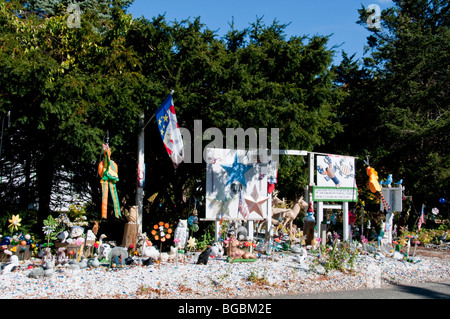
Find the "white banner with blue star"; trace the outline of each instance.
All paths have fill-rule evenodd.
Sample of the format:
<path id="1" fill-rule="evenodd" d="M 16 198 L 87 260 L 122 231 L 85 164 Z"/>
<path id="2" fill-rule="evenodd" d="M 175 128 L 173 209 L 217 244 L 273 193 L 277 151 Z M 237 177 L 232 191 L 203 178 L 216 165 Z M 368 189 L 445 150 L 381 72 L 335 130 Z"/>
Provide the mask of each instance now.
<path id="1" fill-rule="evenodd" d="M 268 212 L 269 197 L 267 189 L 268 184 L 267 175 L 267 163 L 260 163 L 257 150 L 239 150 L 229 149 L 209 148 L 205 150 L 206 154 L 207 175 L 206 178 L 206 219 L 221 220 L 219 219 L 238 220 L 261 220 L 266 219 Z"/>

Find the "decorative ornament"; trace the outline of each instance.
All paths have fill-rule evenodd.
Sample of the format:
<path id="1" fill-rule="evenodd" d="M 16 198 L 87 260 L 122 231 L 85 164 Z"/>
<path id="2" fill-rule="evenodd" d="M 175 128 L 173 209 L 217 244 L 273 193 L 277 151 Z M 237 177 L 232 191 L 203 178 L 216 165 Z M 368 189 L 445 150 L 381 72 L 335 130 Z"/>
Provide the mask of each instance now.
<path id="1" fill-rule="evenodd" d="M 195 239 L 194 237 L 190 237 L 188 241 L 187 247 L 191 250 L 195 249 L 196 245 L 197 244 Z"/>
<path id="2" fill-rule="evenodd" d="M 118 167 L 116 163 L 110 159 L 111 154 L 111 150 L 108 144 L 103 144 L 104 160 L 99 164 L 98 168 L 98 172 L 101 178 L 102 196 L 102 218 L 107 218 L 108 194 L 108 190 L 110 190 L 113 202 L 114 207 L 114 211 L 116 218 L 121 217 L 120 205 L 116 186 L 116 182 L 119 181 L 118 172 Z"/>
<path id="3" fill-rule="evenodd" d="M 19 216 L 19 214 L 15 215 L 12 215 L 12 217 L 13 218 L 9 219 L 10 225 L 7 227 L 11 227 L 11 229 L 12 231 L 15 227 L 16 232 L 17 231 L 19 226 L 21 226 L 20 222 L 21 222 L 22 219 Z"/>
<path id="4" fill-rule="evenodd" d="M 169 225 L 168 223 L 161 222 L 158 223 L 160 224 L 155 224 L 153 228 L 154 228 L 151 232 L 151 233 L 154 237 L 154 239 L 161 242 L 165 242 L 166 240 L 171 238 L 172 230 Z"/>
<path id="5" fill-rule="evenodd" d="M 245 202 L 247 203 L 249 213 L 254 212 L 255 212 L 264 218 L 261 205 L 266 202 L 269 198 L 269 197 L 264 198 L 259 196 L 257 189 L 255 184 L 250 198 L 245 198 Z"/>
<path id="6" fill-rule="evenodd" d="M 243 185 L 245 188 L 246 186 L 245 177 L 245 173 L 251 169 L 253 165 L 245 165 L 239 162 L 238 156 L 236 153 L 234 161 L 232 165 L 220 165 L 228 172 L 229 176 L 228 180 L 226 184 L 227 185 L 231 184 L 233 181 L 237 181 Z"/>

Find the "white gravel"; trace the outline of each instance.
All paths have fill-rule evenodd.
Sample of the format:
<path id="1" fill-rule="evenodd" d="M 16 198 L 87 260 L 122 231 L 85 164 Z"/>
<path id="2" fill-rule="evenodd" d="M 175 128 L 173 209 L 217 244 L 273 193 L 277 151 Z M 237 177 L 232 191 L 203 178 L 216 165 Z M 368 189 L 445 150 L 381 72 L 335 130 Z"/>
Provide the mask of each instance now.
<path id="1" fill-rule="evenodd" d="M 118 299 L 194 299 L 257 298 L 272 295 L 296 294 L 326 291 L 381 287 L 395 283 L 436 282 L 450 280 L 450 258 L 420 257 L 420 262 L 412 263 L 387 257 L 376 259 L 371 255 L 359 255 L 356 262 L 355 270 L 345 274 L 339 271 L 331 271 L 326 275 L 320 267 L 310 268 L 312 256 L 308 256 L 307 260 L 301 264 L 295 261 L 295 254 L 277 254 L 274 259 L 264 256 L 253 262 L 230 263 L 223 259 L 210 259 L 207 265 L 196 265 L 196 260 L 187 258 L 177 264 L 173 261 L 149 266 L 134 266 L 121 269 L 111 269 L 104 267 L 93 269 L 71 270 L 64 268 L 56 269 L 51 277 L 29 278 L 28 274 L 33 270 L 27 268 L 27 263 L 22 264 L 20 268 L 11 273 L 0 275 L 0 299 L 95 299 L 99 298 Z"/>

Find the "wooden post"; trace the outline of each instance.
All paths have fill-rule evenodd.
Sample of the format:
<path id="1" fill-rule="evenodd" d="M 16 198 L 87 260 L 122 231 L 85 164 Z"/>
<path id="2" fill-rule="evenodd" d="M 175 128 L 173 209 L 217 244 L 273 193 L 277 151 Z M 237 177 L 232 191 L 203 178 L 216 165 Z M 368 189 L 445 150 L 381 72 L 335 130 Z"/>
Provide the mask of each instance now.
<path id="1" fill-rule="evenodd" d="M 125 223 L 124 233 L 121 247 L 127 248 L 131 245 L 133 245 L 133 247 L 136 247 L 138 234 L 139 230 L 139 224 L 135 223 L 127 223 L 126 225 Z"/>

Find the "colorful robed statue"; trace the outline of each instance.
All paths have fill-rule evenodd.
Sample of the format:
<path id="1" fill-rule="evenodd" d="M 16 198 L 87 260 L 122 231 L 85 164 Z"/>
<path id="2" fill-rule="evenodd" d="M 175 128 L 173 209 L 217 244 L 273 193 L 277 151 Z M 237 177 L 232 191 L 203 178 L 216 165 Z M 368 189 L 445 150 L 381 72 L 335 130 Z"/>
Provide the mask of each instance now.
<path id="1" fill-rule="evenodd" d="M 118 172 L 118 167 L 116 163 L 110 159 L 111 154 L 111 150 L 107 144 L 103 144 L 104 160 L 99 164 L 98 168 L 98 172 L 101 178 L 102 196 L 102 218 L 107 218 L 108 194 L 108 188 L 110 192 L 113 202 L 114 209 L 114 213 L 117 218 L 121 217 L 121 214 L 119 201 L 116 186 L 116 182 L 119 181 Z"/>

